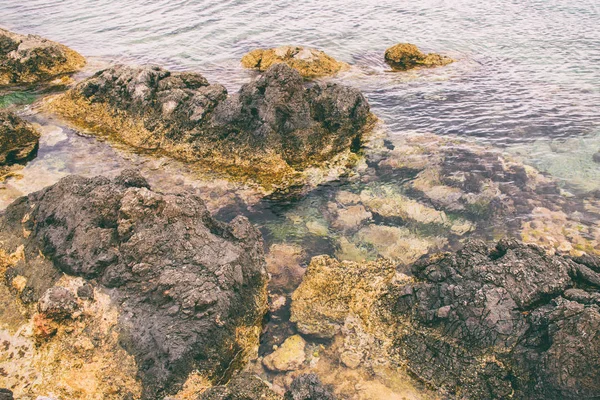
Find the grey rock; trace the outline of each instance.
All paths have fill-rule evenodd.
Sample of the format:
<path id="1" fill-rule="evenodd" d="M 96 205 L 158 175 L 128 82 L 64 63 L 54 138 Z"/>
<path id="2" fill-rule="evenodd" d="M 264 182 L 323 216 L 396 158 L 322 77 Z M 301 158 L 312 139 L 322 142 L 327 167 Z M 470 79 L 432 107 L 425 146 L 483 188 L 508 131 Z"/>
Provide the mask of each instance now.
<path id="1" fill-rule="evenodd" d="M 267 278 L 261 239 L 258 231 L 242 216 L 237 217 L 227 224 L 214 220 L 196 193 L 163 194 L 153 191 L 140 175 L 132 171 L 125 171 L 115 179 L 68 176 L 52 186 L 17 200 L 0 215 L 0 243 L 10 253 L 20 244 L 25 245 L 26 261 L 14 266 L 15 273 L 25 275 L 34 287 L 34 293 L 41 298 L 40 309 L 47 311 L 69 309 L 72 299 L 54 289 L 41 296 L 58 278 L 57 273 L 62 272 L 87 278 L 92 286 L 98 284 L 110 289 L 112 299 L 120 308 L 119 329 L 121 345 L 136 358 L 143 387 L 143 398 L 150 399 L 176 393 L 192 370 L 201 371 L 207 378 L 217 380 L 226 379 L 243 364 L 250 348 L 259 344 L 257 335 L 267 306 L 265 287 Z M 38 261 L 40 251 L 50 263 Z M 23 229 L 32 233 L 23 238 Z M 251 333 L 244 337 L 244 329 Z"/>
<path id="2" fill-rule="evenodd" d="M 39 301 L 38 306 L 38 311 L 52 319 L 59 320 L 70 318 L 79 308 L 78 304 L 74 295 L 68 290 L 62 287 L 54 287 L 47 290 Z"/>
<path id="3" fill-rule="evenodd" d="M 285 395 L 285 400 L 335 400 L 336 398 L 328 388 L 323 385 L 317 375 L 313 374 L 304 374 L 295 378 L 290 386 L 290 390 Z"/>
<path id="4" fill-rule="evenodd" d="M 4 388 L 0 388 L 0 400 L 14 400 L 13 393 L 11 390 Z"/>

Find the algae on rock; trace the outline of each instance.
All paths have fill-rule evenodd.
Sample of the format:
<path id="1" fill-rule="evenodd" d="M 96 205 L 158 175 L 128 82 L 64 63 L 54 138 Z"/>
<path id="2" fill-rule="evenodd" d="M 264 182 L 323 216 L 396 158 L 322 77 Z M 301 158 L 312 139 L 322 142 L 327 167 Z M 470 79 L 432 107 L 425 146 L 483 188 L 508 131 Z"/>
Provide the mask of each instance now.
<path id="1" fill-rule="evenodd" d="M 433 67 L 447 65 L 455 61 L 448 57 L 434 53 L 424 54 L 414 44 L 406 43 L 400 43 L 387 49 L 385 53 L 385 61 L 395 70 L 403 71 L 420 67 Z"/>
<path id="2" fill-rule="evenodd" d="M 349 68 L 348 64 L 337 61 L 323 52 L 315 49 L 293 46 L 282 46 L 282 47 L 267 49 L 257 49 L 253 50 L 242 57 L 241 62 L 244 67 L 257 70 L 263 72 L 272 66 L 279 63 L 284 63 L 298 71 L 303 78 L 308 79 L 334 75 L 339 72 Z"/>
<path id="3" fill-rule="evenodd" d="M 66 74 L 70 74 L 78 71 L 86 64 L 85 59 L 81 55 L 65 46 L 36 35 L 21 35 L 0 28 L 0 87 L 5 86 L 40 83 Z"/>

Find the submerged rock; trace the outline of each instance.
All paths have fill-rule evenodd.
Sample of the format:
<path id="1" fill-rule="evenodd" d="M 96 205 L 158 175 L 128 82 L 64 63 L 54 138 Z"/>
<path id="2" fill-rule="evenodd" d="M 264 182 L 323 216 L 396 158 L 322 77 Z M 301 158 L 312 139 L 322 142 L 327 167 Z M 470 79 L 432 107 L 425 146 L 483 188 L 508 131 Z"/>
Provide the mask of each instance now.
<path id="1" fill-rule="evenodd" d="M 594 333 L 600 328 L 600 261 L 590 256 L 576 259 L 548 254 L 540 247 L 503 239 L 493 249 L 478 241 L 469 241 L 460 252 L 441 254 L 424 259 L 413 265 L 414 278 L 394 274 L 393 269 L 377 268 L 372 264 L 341 263 L 320 257 L 309 266 L 304 281 L 293 296 L 292 319 L 297 322 L 300 332 L 328 337 L 341 333 L 344 337 L 345 352 L 353 352 L 366 363 L 388 361 L 393 365 L 404 367 L 421 380 L 441 390 L 450 398 L 528 398 L 561 399 L 594 398 L 600 396 L 600 386 L 595 378 L 600 370 L 600 337 Z M 314 327 L 331 327 L 319 333 Z M 343 283 L 339 280 L 346 275 L 352 277 Z"/>
<path id="2" fill-rule="evenodd" d="M 415 45 L 407 43 L 400 43 L 387 49 L 385 53 L 385 60 L 393 69 L 402 71 L 420 67 L 430 67 L 443 66 L 455 62 L 451 58 L 434 53 L 424 54 Z"/>
<path id="3" fill-rule="evenodd" d="M 70 340 L 85 339 L 79 346 L 98 360 L 126 351 L 135 361 L 110 361 L 136 370 L 142 398 L 155 399 L 162 395 L 176 394 L 193 370 L 208 381 L 216 382 L 226 379 L 256 351 L 263 318 L 267 308 L 266 289 L 267 278 L 260 234 L 244 217 L 236 217 L 229 225 L 213 219 L 198 196 L 194 193 L 164 194 L 152 191 L 146 181 L 135 171 L 125 171 L 114 179 L 70 176 L 43 190 L 17 200 L 0 215 L 0 248 L 7 254 L 23 254 L 11 262 L 6 274 L 23 277 L 28 297 L 26 301 L 14 294 L 4 298 L 15 304 L 0 314 L 3 324 L 27 324 L 38 306 L 40 313 L 33 316 L 42 333 L 49 328 L 46 347 L 53 348 L 52 357 L 69 357 L 68 349 L 73 348 Z M 29 381 L 36 381 L 38 387 L 64 394 L 66 398 L 82 398 L 86 396 L 52 373 L 41 373 L 48 348 L 30 349 L 36 357 L 26 359 L 30 371 Z M 119 378 L 112 366 L 99 368 L 86 377 L 90 387 L 109 381 L 113 382 L 110 398 L 125 398 L 122 391 L 135 390 L 136 384 Z M 110 319 L 104 312 L 94 311 L 101 300 L 101 292 L 108 292 L 113 309 Z M 100 321 L 113 319 L 115 324 L 88 340 L 87 335 L 105 324 L 92 323 L 95 314 Z M 94 286 L 94 296 L 74 297 L 86 283 Z M 58 279 L 80 279 L 78 286 L 66 291 Z M 62 335 L 62 323 L 72 330 L 81 325 L 81 335 Z M 32 388 L 19 384 L 13 390 L 22 395 Z M 73 366 L 67 372 L 75 374 L 80 368 Z M 72 314 L 83 306 L 83 315 Z M 61 347 L 61 339 L 68 343 Z"/>
<path id="4" fill-rule="evenodd" d="M 86 64 L 83 56 L 63 45 L 35 35 L 21 35 L 0 28 L 0 86 L 38 83 L 67 74 L 73 73 L 81 69 Z"/>
<path id="5" fill-rule="evenodd" d="M 348 163 L 352 150 L 356 150 L 371 119 L 368 102 L 358 90 L 336 84 L 319 84 L 309 87 L 305 86 L 300 75 L 285 64 L 276 64 L 255 80 L 243 86 L 237 94 L 228 97 L 224 86 L 209 83 L 199 74 L 170 72 L 157 67 L 137 67 L 116 66 L 100 72 L 80 83 L 75 88 L 53 100 L 48 106 L 77 124 L 111 136 L 134 147 L 160 151 L 185 161 L 200 161 L 208 168 L 226 172 L 233 177 L 251 179 L 269 187 L 286 187 L 301 179 L 301 172 L 311 167 L 321 167 L 338 159 Z"/>
<path id="6" fill-rule="evenodd" d="M 286 339 L 280 347 L 263 359 L 263 365 L 271 371 L 282 372 L 296 370 L 306 361 L 305 350 L 306 342 L 300 335 L 295 335 Z"/>
<path id="7" fill-rule="evenodd" d="M 285 395 L 285 400 L 335 400 L 335 397 L 328 388 L 323 385 L 317 375 L 313 374 L 304 374 L 295 378 L 290 385 L 290 390 Z"/>
<path id="8" fill-rule="evenodd" d="M 241 373 L 230 380 L 227 385 L 217 386 L 208 389 L 198 396 L 196 400 L 282 400 L 282 397 L 273 391 L 265 381 L 254 375 L 246 373 Z"/>
<path id="9" fill-rule="evenodd" d="M 336 60 L 325 53 L 316 49 L 293 46 L 282 46 L 282 47 L 267 49 L 255 49 L 243 56 L 241 63 L 246 68 L 255 69 L 259 71 L 265 71 L 275 64 L 284 63 L 298 71 L 303 78 L 310 79 L 326 76 L 334 75 L 339 72 L 349 68 L 348 64 Z"/>

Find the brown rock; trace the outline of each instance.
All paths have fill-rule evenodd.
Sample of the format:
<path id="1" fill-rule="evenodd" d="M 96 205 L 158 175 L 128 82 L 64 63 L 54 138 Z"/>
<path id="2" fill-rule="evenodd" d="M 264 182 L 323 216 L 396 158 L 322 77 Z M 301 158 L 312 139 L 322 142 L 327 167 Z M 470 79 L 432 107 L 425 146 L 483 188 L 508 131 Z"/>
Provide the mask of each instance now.
<path id="1" fill-rule="evenodd" d="M 451 58 L 434 53 L 424 54 L 414 44 L 406 43 L 400 43 L 387 49 L 385 53 L 385 61 L 395 70 L 403 71 L 419 67 L 430 67 L 443 66 L 455 62 Z"/>

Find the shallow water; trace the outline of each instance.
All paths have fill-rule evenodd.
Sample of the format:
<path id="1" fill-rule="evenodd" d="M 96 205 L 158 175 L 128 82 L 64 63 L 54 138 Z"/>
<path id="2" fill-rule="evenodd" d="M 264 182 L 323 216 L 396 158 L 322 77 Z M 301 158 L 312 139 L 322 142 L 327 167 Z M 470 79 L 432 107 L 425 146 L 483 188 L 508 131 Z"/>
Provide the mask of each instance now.
<path id="1" fill-rule="evenodd" d="M 153 63 L 174 69 L 191 69 L 203 73 L 210 81 L 224 84 L 231 93 L 256 74 L 240 68 L 240 57 L 252 48 L 294 44 L 317 47 L 354 67 L 332 79 L 362 89 L 381 122 L 386 140 L 375 140 L 366 150 L 367 158 L 350 177 L 326 184 L 297 199 L 264 198 L 251 188 L 200 175 L 191 167 L 172 160 L 145 156 L 87 137 L 29 106 L 41 94 L 28 92 L 0 93 L 0 107 L 12 106 L 43 131 L 38 157 L 20 171 L 22 178 L 0 183 L 0 210 L 21 195 L 40 189 L 69 174 L 113 176 L 125 167 L 138 167 L 156 189 L 173 190 L 190 185 L 201 192 L 211 210 L 225 221 L 242 212 L 262 229 L 268 254 L 273 245 L 285 243 L 288 247 L 277 249 L 279 257 L 294 259 L 301 269 L 313 255 L 328 254 L 351 260 L 385 257 L 407 265 L 423 253 L 458 247 L 465 237 L 475 236 L 492 239 L 509 234 L 563 251 L 600 251 L 600 200 L 591 193 L 600 188 L 600 164 L 591 160 L 600 147 L 600 4 L 595 0 L 572 2 L 564 0 L 530 1 L 491 0 L 483 3 L 463 1 L 313 1 L 99 0 L 3 0 L 0 4 L 0 25 L 18 32 L 39 34 L 73 47 L 91 61 L 85 74 L 112 63 Z M 400 73 L 391 73 L 382 61 L 384 49 L 400 41 L 413 42 L 426 51 L 443 52 L 459 61 L 446 67 Z M 476 191 L 460 182 L 465 172 L 480 171 L 481 185 Z M 488 208 L 491 198 L 502 205 L 492 219 Z M 545 175 L 521 167 L 520 162 L 534 167 Z M 288 294 L 289 286 L 271 289 Z M 437 174 L 443 174 L 442 182 L 434 181 Z M 528 181 L 519 187 L 526 174 Z"/>

